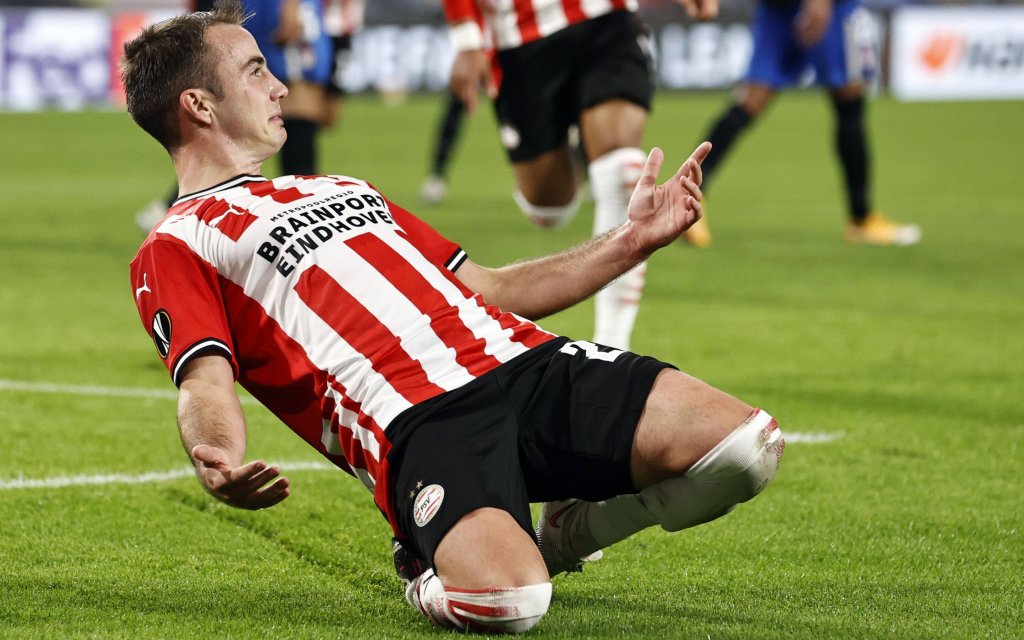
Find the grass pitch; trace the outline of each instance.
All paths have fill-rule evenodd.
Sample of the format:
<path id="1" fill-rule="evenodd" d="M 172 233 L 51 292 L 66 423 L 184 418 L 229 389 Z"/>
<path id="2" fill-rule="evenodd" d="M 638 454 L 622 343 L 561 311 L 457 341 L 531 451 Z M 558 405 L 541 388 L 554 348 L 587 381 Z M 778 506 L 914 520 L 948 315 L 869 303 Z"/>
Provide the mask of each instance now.
<path id="1" fill-rule="evenodd" d="M 785 638 L 1024 638 L 1024 504 L 1022 493 L 1024 422 L 1024 218 L 1020 103 L 900 104 L 879 98 L 871 108 L 876 203 L 892 217 L 922 224 L 925 240 L 917 247 L 884 250 L 843 244 L 844 208 L 832 150 L 830 112 L 822 95 L 785 94 L 740 144 L 709 191 L 708 208 L 716 242 L 705 252 L 671 246 L 652 258 L 634 348 L 676 362 L 681 368 L 773 413 L 787 433 L 828 435 L 832 442 L 791 442 L 776 481 L 761 497 L 719 521 L 675 535 L 652 529 L 613 548 L 583 574 L 557 578 L 552 608 L 534 637 Z M 388 529 L 361 486 L 343 473 L 301 468 L 290 473 L 294 496 L 274 509 L 256 513 L 232 510 L 209 499 L 189 476 L 174 425 L 173 388 L 134 312 L 126 266 L 142 238 L 131 220 L 135 210 L 170 187 L 171 168 L 160 148 L 119 113 L 0 114 L 0 193 L 0 637 L 7 638 L 367 638 L 434 637 L 439 634 L 402 602 L 389 559 Z M 592 205 L 565 231 L 547 234 L 528 227 L 510 202 L 511 179 L 488 111 L 467 122 L 444 205 L 427 209 L 416 202 L 440 100 L 425 96 L 391 109 L 368 97 L 349 101 L 342 126 L 322 139 L 323 167 L 366 179 L 464 245 L 478 263 L 497 264 L 566 247 L 587 237 Z M 660 95 L 650 123 L 647 143 L 664 146 L 670 161 L 682 161 L 726 99 L 723 94 Z M 249 404 L 250 455 L 299 464 L 319 459 L 267 412 Z M 586 339 L 592 330 L 591 305 L 545 320 L 545 328 Z M 179 476 L 144 482 L 141 474 L 173 471 Z"/>

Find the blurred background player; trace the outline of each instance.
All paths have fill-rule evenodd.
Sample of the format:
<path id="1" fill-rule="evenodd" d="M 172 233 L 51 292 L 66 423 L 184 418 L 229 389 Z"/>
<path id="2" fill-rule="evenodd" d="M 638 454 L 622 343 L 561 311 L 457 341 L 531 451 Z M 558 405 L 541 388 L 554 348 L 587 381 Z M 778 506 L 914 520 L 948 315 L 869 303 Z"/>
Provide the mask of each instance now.
<path id="1" fill-rule="evenodd" d="M 426 204 L 438 204 L 445 198 L 447 191 L 447 173 L 453 150 L 458 139 L 465 111 L 465 105 L 459 98 L 450 92 L 446 92 L 445 107 L 434 137 L 430 160 L 430 167 L 428 175 L 421 187 L 419 199 Z"/>
<path id="2" fill-rule="evenodd" d="M 870 162 L 865 124 L 865 99 L 868 81 L 877 64 L 866 14 L 857 0 L 762 0 L 756 11 L 753 27 L 754 47 L 745 81 L 737 88 L 735 102 L 721 114 L 706 137 L 714 146 L 704 165 L 705 188 L 736 139 L 769 105 L 779 89 L 796 84 L 810 67 L 814 69 L 816 83 L 829 89 L 836 118 L 836 149 L 844 175 L 850 220 L 845 232 L 847 241 L 875 245 L 913 245 L 921 239 L 919 226 L 896 224 L 871 208 L 869 188 Z"/>
<path id="3" fill-rule="evenodd" d="M 362 28 L 365 18 L 365 0 L 324 0 L 324 27 L 330 39 L 332 49 L 331 68 L 325 87 L 325 109 L 321 124 L 326 128 L 332 127 L 337 123 L 345 93 L 343 86 L 345 70 L 351 61 L 352 39 L 353 35 Z"/>
<path id="4" fill-rule="evenodd" d="M 640 147 L 653 92 L 652 69 L 645 30 L 635 15 L 637 1 L 581 3 L 577 0 L 512 0 L 498 4 L 477 0 L 442 0 L 456 53 L 452 70 L 451 89 L 471 113 L 475 110 L 479 88 L 486 88 L 493 99 L 503 141 L 516 178 L 515 201 L 531 223 L 546 229 L 566 226 L 579 207 L 579 177 L 567 136 L 571 125 L 578 124 L 595 206 L 593 233 L 599 235 L 623 223 L 629 197 L 646 157 Z M 594 342 L 628 349 L 644 283 L 644 263 L 597 293 Z M 718 0 L 679 0 L 691 17 L 706 19 L 717 15 Z M 497 52 L 493 70 L 487 50 L 490 46 Z"/>

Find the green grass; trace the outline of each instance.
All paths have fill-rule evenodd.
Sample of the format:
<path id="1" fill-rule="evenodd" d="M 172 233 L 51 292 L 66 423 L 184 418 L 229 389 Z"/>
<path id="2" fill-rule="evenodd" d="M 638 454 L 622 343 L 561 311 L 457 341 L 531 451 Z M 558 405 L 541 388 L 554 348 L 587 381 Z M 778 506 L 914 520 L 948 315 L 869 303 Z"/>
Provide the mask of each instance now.
<path id="1" fill-rule="evenodd" d="M 788 94 L 745 136 L 708 192 L 715 244 L 705 252 L 670 246 L 652 259 L 634 345 L 773 413 L 787 432 L 843 434 L 837 442 L 790 445 L 777 480 L 764 495 L 724 519 L 677 535 L 650 530 L 613 548 L 584 574 L 556 579 L 552 608 L 534 637 L 787 638 L 1024 638 L 1024 482 L 1024 240 L 1020 103 L 902 104 L 879 98 L 871 107 L 876 201 L 892 217 L 922 224 L 925 241 L 912 249 L 876 249 L 843 244 L 844 207 L 831 146 L 831 115 L 821 95 Z M 292 498 L 265 513 L 240 512 L 214 503 L 191 477 L 146 484 L 0 490 L 0 638 L 337 638 L 435 637 L 438 633 L 403 603 L 389 562 L 388 528 L 359 484 L 341 473 L 294 471 Z M 172 170 L 163 152 L 121 113 L 0 114 L 0 194 L 0 380 L 172 390 L 133 305 L 126 267 L 141 239 L 131 220 L 135 210 L 170 187 Z M 428 96 L 391 109 L 368 97 L 349 102 L 343 125 L 322 139 L 324 167 L 365 178 L 463 244 L 478 263 L 497 264 L 559 249 L 588 237 L 591 204 L 565 232 L 545 233 L 527 227 L 510 201 L 511 179 L 487 111 L 468 122 L 453 169 L 449 200 L 441 207 L 421 208 L 416 198 L 440 101 Z M 171 400 L 0 390 L 0 480 L 184 469 Z M 680 162 L 727 99 L 721 93 L 659 97 L 647 138 Z M 259 406 L 247 405 L 252 455 L 277 460 L 316 460 L 317 456 Z M 544 321 L 553 330 L 588 339 L 592 328 L 590 304 Z"/>

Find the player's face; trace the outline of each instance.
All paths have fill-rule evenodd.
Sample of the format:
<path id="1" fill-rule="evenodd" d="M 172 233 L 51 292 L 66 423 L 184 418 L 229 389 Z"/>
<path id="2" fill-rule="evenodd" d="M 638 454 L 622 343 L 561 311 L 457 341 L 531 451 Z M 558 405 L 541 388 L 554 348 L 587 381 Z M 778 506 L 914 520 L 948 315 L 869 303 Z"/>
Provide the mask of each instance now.
<path id="1" fill-rule="evenodd" d="M 207 33 L 208 42 L 218 55 L 216 70 L 224 96 L 215 106 L 217 121 L 224 131 L 239 148 L 240 152 L 257 156 L 260 161 L 270 157 L 280 149 L 286 138 L 280 101 L 288 94 L 287 88 L 266 68 L 266 61 L 250 33 L 243 28 L 235 25 L 218 24 L 211 27 Z"/>

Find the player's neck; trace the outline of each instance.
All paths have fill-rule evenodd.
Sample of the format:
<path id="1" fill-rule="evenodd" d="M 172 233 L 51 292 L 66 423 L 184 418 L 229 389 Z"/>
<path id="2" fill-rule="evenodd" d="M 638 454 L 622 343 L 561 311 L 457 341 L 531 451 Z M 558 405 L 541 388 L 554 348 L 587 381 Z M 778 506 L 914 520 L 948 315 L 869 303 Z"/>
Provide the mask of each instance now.
<path id="1" fill-rule="evenodd" d="M 237 148 L 226 148 L 207 145 L 185 145 L 171 156 L 178 180 L 179 194 L 191 194 L 219 184 L 239 175 L 259 175 L 264 158 L 260 158 Z"/>

